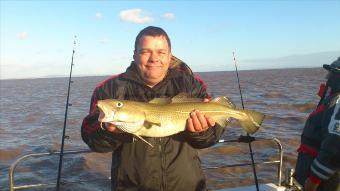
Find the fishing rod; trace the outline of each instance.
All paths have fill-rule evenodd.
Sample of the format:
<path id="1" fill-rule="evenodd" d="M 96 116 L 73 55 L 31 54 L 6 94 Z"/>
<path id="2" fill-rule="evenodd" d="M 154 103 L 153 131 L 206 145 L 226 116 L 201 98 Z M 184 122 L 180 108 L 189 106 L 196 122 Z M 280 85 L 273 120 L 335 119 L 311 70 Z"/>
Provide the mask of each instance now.
<path id="1" fill-rule="evenodd" d="M 68 111 L 68 107 L 72 105 L 72 104 L 69 103 L 70 91 L 71 83 L 73 83 L 72 78 L 72 69 L 74 64 L 73 63 L 75 51 L 76 41 L 77 36 L 74 36 L 74 40 L 73 44 L 74 44 L 72 52 L 72 56 L 70 70 L 68 85 L 67 97 L 65 109 L 64 125 L 63 128 L 61 146 L 60 153 L 58 170 L 58 174 L 56 186 L 56 190 L 59 191 L 60 185 L 61 172 L 62 168 L 62 163 L 64 151 L 64 144 L 65 138 L 69 138 L 66 136 L 65 137 L 67 119 Z"/>
<path id="2" fill-rule="evenodd" d="M 253 150 L 252 149 L 251 140 L 255 139 L 252 137 L 247 133 L 247 136 L 246 136 L 249 141 L 248 142 L 249 149 L 251 158 L 252 166 L 254 177 L 254 179 L 257 191 L 259 191 L 259 186 L 257 176 L 255 165 L 254 158 Z M 233 59 L 238 82 L 239 92 L 241 100 L 241 102 L 243 110 L 245 109 L 244 104 L 242 92 L 240 83 L 238 69 L 236 60 L 234 51 L 233 54 Z"/>

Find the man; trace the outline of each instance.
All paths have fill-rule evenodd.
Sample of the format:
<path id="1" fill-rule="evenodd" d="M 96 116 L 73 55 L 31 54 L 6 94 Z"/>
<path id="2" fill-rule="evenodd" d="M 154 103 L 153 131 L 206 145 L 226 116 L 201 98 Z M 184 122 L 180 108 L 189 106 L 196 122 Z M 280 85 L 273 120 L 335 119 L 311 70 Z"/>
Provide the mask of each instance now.
<path id="1" fill-rule="evenodd" d="M 218 141 L 223 132 L 223 128 L 216 125 L 213 119 L 196 110 L 191 112 L 186 125 L 186 131 L 167 137 L 157 138 L 143 137 L 155 147 L 151 147 L 130 134 L 121 132 L 111 124 L 106 124 L 102 129 L 98 122 L 99 113 L 96 104 L 98 100 L 113 98 L 120 99 L 142 101 L 146 102 L 158 97 L 172 97 L 182 92 L 189 93 L 192 97 L 205 98 L 209 97 L 204 86 L 201 81 L 194 78 L 190 70 L 184 63 L 172 56 L 170 39 L 164 30 L 157 27 L 149 26 L 140 31 L 135 41 L 134 60 L 124 73 L 104 81 L 95 88 L 92 98 L 89 115 L 85 117 L 82 126 L 82 138 L 92 150 L 99 152 L 112 152 L 112 190 L 174 190 L 178 191 L 205 190 L 206 186 L 205 179 L 200 164 L 196 149 L 209 147 Z"/>
<path id="2" fill-rule="evenodd" d="M 309 116 L 304 128 L 301 138 L 301 144 L 298 150 L 299 154 L 297 160 L 295 177 L 300 184 L 303 185 L 305 191 L 313 191 L 317 190 L 322 191 L 340 191 L 340 178 L 339 174 L 340 164 L 340 107 L 340 57 L 331 64 L 323 66 L 328 72 L 326 85 L 322 85 L 319 92 L 321 99 L 317 107 Z"/>

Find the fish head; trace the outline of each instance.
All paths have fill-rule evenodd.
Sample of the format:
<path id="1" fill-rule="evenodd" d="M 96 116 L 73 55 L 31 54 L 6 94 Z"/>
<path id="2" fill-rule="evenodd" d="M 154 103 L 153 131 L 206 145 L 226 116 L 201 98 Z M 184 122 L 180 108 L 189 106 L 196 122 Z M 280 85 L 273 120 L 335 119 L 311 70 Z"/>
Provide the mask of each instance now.
<path id="1" fill-rule="evenodd" d="M 97 104 L 98 110 L 99 108 L 100 114 L 98 120 L 98 121 L 103 122 L 135 122 L 140 121 L 145 119 L 145 115 L 138 107 L 134 106 L 133 102 L 126 101 L 122 100 L 106 99 L 108 100 L 99 100 Z"/>
<path id="2" fill-rule="evenodd" d="M 132 133 L 138 131 L 140 127 L 141 128 L 143 124 L 145 119 L 145 115 L 138 106 L 131 101 L 121 100 L 108 99 L 106 100 L 100 100 L 97 102 L 97 106 L 100 112 L 98 119 L 99 122 L 106 123 L 110 123 L 117 126 L 117 127 L 126 132 Z"/>

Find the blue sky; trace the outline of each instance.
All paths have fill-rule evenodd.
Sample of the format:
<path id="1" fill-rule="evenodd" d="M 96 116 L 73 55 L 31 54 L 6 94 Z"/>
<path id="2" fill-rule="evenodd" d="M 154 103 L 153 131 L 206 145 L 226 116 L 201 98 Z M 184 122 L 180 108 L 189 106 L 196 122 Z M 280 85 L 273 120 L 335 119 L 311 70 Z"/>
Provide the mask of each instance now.
<path id="1" fill-rule="evenodd" d="M 335 60 L 340 54 L 340 1 L 178 1 L 105 1 L 101 0 L 73 1 L 12 1 L 0 0 L 0 79 L 19 78 L 34 78 L 50 76 L 63 76 L 68 75 L 73 45 L 73 37 L 77 34 L 74 75 L 107 75 L 116 74 L 124 71 L 132 59 L 135 37 L 141 29 L 149 25 L 160 26 L 168 32 L 172 42 L 172 53 L 190 65 L 195 72 L 210 71 L 233 70 L 232 54 L 235 50 L 240 70 L 274 68 L 301 67 L 317 67 Z"/>

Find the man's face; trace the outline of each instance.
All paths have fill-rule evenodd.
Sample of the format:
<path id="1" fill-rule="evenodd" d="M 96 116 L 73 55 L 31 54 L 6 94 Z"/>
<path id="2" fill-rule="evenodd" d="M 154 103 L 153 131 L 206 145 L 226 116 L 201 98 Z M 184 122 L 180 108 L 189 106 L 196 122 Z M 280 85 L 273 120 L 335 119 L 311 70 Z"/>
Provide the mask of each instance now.
<path id="1" fill-rule="evenodd" d="M 169 66 L 171 58 L 171 54 L 169 46 L 165 37 L 163 36 L 155 36 L 157 37 L 149 36 L 142 36 L 139 40 L 133 57 L 136 64 L 139 69 L 140 74 L 142 78 L 146 83 L 149 87 L 153 87 L 158 83 L 163 80 L 167 73 Z"/>

